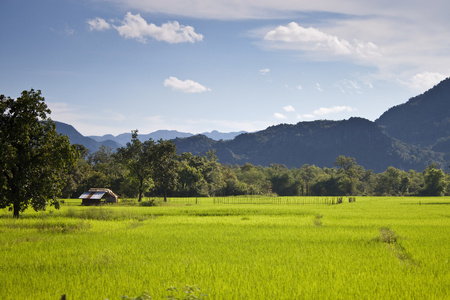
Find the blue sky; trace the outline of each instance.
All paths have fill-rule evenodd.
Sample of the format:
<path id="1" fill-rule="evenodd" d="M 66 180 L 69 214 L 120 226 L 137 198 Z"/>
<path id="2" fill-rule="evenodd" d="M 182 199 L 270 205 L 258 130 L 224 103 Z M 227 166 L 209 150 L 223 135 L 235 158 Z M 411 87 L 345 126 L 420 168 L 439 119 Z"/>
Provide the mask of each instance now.
<path id="1" fill-rule="evenodd" d="M 394 1 L 328 0 L 324 1 L 260 0 L 46 0 L 34 1 L 1 0 L 0 5 L 0 39 L 0 93 L 15 98 L 24 90 L 40 88 L 52 112 L 51 119 L 71 124 L 84 135 L 120 134 L 135 129 L 144 134 L 163 129 L 197 133 L 215 130 L 224 132 L 261 130 L 272 125 L 321 119 L 340 120 L 355 116 L 374 120 L 390 107 L 406 102 L 409 98 L 422 93 L 450 75 L 449 0 L 413 1 Z"/>

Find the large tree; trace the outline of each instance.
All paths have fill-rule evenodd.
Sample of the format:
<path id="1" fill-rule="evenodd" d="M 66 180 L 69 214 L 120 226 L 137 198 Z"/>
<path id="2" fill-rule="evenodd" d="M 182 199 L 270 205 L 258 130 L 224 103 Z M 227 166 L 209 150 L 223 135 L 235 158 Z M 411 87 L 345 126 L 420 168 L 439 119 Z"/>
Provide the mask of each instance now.
<path id="1" fill-rule="evenodd" d="M 160 189 L 163 194 L 164 198 L 164 202 L 167 202 L 167 191 L 175 186 L 177 177 L 176 170 L 176 160 L 177 152 L 175 144 L 171 141 L 164 140 L 160 139 L 154 146 L 153 151 L 152 171 L 153 171 L 152 177 L 154 181 L 157 188 Z"/>
<path id="2" fill-rule="evenodd" d="M 75 147 L 71 146 L 68 137 L 57 133 L 54 122 L 48 116 L 51 112 L 48 108 L 40 91 L 31 90 L 23 91 L 20 98 L 14 99 L 0 95 L 0 109 L 1 113 L 0 128 L 0 208 L 12 207 L 14 217 L 18 218 L 20 213 L 30 206 L 37 210 L 44 209 L 47 204 L 59 206 L 57 198 L 65 184 L 65 175 L 73 166 L 77 158 L 77 152 Z"/>
<path id="3" fill-rule="evenodd" d="M 436 164 L 432 164 L 426 168 L 424 172 L 424 187 L 419 194 L 430 196 L 441 196 L 445 194 L 447 184 L 445 180 L 445 175 L 443 171 L 438 168 Z"/>
<path id="4" fill-rule="evenodd" d="M 116 154 L 120 161 L 124 163 L 129 170 L 129 175 L 138 182 L 138 201 L 141 202 L 144 191 L 153 185 L 152 178 L 152 161 L 154 160 L 153 155 L 154 142 L 151 138 L 143 143 L 138 139 L 138 130 L 134 130 L 132 133 L 132 138 L 131 142 L 128 142 L 126 146 L 118 149 Z"/>

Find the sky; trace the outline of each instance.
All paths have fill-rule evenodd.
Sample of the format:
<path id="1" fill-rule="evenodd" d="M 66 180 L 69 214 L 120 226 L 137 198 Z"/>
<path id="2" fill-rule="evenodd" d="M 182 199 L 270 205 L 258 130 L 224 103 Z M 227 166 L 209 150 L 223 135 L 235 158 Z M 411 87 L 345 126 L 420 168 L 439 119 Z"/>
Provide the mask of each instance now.
<path id="1" fill-rule="evenodd" d="M 176 130 L 195 134 L 215 130 L 223 132 L 258 131 L 282 123 L 293 124 L 321 119 L 336 120 L 360 117 L 374 121 L 386 110 L 426 91 L 450 75 L 450 0 L 413 1 L 319 0 L 163 0 L 0 0 L 0 94 L 14 98 L 19 97 L 23 90 L 41 90 L 53 120 L 71 124 L 83 135 L 121 134 L 137 129 L 143 135 L 159 130 Z"/>

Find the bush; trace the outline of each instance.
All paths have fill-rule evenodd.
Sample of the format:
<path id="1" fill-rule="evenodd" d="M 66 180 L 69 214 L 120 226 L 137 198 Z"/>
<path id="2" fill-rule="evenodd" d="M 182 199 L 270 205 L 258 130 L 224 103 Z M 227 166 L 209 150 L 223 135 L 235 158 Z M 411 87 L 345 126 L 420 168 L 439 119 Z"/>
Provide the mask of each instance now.
<path id="1" fill-rule="evenodd" d="M 389 228 L 380 228 L 379 233 L 379 240 L 384 243 L 392 244 L 397 242 L 398 237 L 395 231 L 393 231 Z"/>
<path id="2" fill-rule="evenodd" d="M 157 201 L 156 199 L 148 199 L 150 200 L 142 201 L 138 204 L 141 206 L 156 206 L 158 202 Z"/>

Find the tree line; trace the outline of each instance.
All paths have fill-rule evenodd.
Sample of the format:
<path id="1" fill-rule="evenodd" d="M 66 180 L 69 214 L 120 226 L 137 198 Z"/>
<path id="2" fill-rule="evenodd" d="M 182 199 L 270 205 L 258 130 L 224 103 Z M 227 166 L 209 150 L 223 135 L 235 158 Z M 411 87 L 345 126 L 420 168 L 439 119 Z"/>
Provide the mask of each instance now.
<path id="1" fill-rule="evenodd" d="M 178 197 L 194 197 L 256 195 L 300 196 L 340 196 L 361 195 L 384 196 L 416 196 L 420 195 L 437 196 L 450 194 L 450 177 L 433 163 L 421 172 L 411 170 L 407 172 L 389 166 L 384 172 L 376 174 L 371 170 L 366 170 L 351 157 L 341 156 L 337 157 L 333 167 L 329 168 L 305 164 L 299 168 L 287 168 L 283 165 L 273 164 L 268 167 L 256 166 L 249 163 L 241 165 L 222 165 L 213 151 L 202 155 L 193 155 L 187 152 L 178 156 L 174 142 L 165 140 L 141 142 L 138 138 L 138 132 L 133 130 L 131 143 L 113 153 L 111 148 L 103 146 L 96 152 L 90 154 L 84 146 L 77 145 L 81 156 L 75 166 L 67 175 L 62 197 L 76 197 L 91 187 L 108 187 L 123 197 L 141 199 L 145 196 Z"/>
<path id="2" fill-rule="evenodd" d="M 320 168 L 313 165 L 304 165 L 299 168 L 288 169 L 284 165 L 273 164 L 268 167 L 257 166 L 247 163 L 243 165 L 221 165 L 215 153 L 210 151 L 203 155 L 193 155 L 189 152 L 178 155 L 175 143 L 165 140 L 154 141 L 150 139 L 144 142 L 138 140 L 138 130 L 132 131 L 132 140 L 125 146 L 113 153 L 111 148 L 103 147 L 91 154 L 83 145 L 71 145 L 68 137 L 57 133 L 54 122 L 49 117 L 51 112 L 45 103 L 40 91 L 31 90 L 22 92 L 21 96 L 15 99 L 0 94 L 0 208 L 9 208 L 17 218 L 30 205 L 36 210 L 42 210 L 48 205 L 59 206 L 58 197 L 77 197 L 82 193 L 92 187 L 110 188 L 122 197 L 137 197 L 140 202 L 143 196 L 163 196 L 165 201 L 168 196 L 197 197 L 241 195 L 316 196 L 367 195 L 424 195 L 437 196 L 450 194 L 449 175 L 445 173 L 434 164 L 430 165 L 422 172 L 411 170 L 407 172 L 391 167 L 381 173 L 377 174 L 357 164 L 354 158 L 342 156 L 337 157 L 332 168 Z"/>

